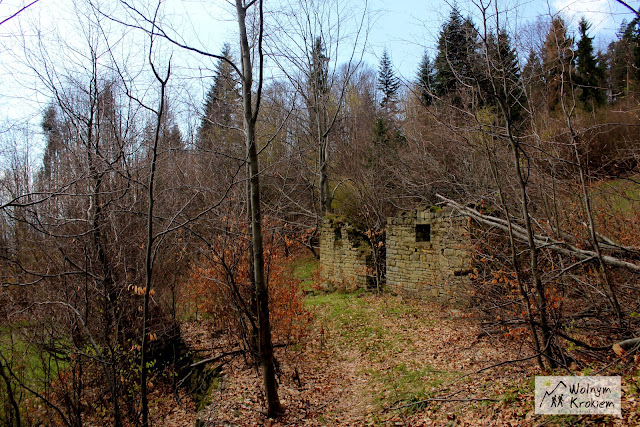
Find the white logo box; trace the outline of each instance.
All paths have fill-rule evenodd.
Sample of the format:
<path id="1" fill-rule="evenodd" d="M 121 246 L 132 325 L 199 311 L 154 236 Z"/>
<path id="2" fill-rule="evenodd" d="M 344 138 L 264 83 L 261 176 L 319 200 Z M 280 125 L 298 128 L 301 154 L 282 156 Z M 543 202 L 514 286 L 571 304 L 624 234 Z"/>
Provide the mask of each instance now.
<path id="1" fill-rule="evenodd" d="M 572 414 L 579 415 L 593 414 L 621 416 L 621 376 L 535 376 L 535 414 L 546 415 Z"/>

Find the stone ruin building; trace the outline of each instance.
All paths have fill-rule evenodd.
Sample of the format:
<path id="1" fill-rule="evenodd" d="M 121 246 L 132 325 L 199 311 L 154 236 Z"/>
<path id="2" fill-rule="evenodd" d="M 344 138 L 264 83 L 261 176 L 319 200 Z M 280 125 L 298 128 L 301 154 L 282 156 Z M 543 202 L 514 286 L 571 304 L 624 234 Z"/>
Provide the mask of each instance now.
<path id="1" fill-rule="evenodd" d="M 386 286 L 399 292 L 423 298 L 432 298 L 443 302 L 455 300 L 461 285 L 468 284 L 471 259 L 469 225 L 468 217 L 462 215 L 451 208 L 432 208 L 409 211 L 388 219 L 386 239 Z"/>
<path id="2" fill-rule="evenodd" d="M 362 233 L 361 228 L 344 219 L 333 216 L 329 216 L 323 220 L 320 231 L 320 259 L 321 269 L 320 273 L 322 278 L 333 284 L 353 282 L 359 287 L 366 288 L 370 282 L 371 249 L 366 238 Z"/>
<path id="3" fill-rule="evenodd" d="M 449 302 L 455 300 L 461 286 L 469 282 L 470 265 L 471 259 L 469 225 L 468 217 L 462 215 L 451 208 L 436 208 L 404 211 L 397 216 L 388 219 L 386 235 L 386 287 L 390 290 L 420 298 Z M 330 216 L 323 221 L 320 236 L 320 252 L 321 276 L 330 283 L 350 281 L 363 288 L 371 287 L 371 266 L 372 258 L 370 245 L 362 230 L 346 220 Z"/>

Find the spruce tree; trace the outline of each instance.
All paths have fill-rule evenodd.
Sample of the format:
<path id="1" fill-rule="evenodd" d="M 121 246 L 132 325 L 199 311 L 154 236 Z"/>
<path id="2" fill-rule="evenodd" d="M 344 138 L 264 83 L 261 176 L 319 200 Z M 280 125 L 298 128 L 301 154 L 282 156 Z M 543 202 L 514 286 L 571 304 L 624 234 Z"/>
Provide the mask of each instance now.
<path id="1" fill-rule="evenodd" d="M 397 101 L 397 95 L 400 85 L 400 81 L 395 75 L 387 50 L 385 49 L 382 56 L 378 76 L 378 84 L 377 88 L 381 91 L 383 96 L 380 105 L 383 109 L 376 121 L 373 128 L 373 145 L 367 160 L 367 164 L 374 170 L 381 170 L 382 166 L 380 159 L 388 159 L 397 152 L 397 144 L 404 140 L 401 129 L 398 125 L 397 120 L 395 105 Z"/>
<path id="2" fill-rule="evenodd" d="M 382 93 L 383 96 L 380 105 L 387 108 L 392 107 L 396 101 L 396 96 L 400 86 L 400 81 L 395 75 L 387 50 L 385 49 L 381 58 L 378 76 L 378 88 Z"/>
<path id="3" fill-rule="evenodd" d="M 451 10 L 448 21 L 443 26 L 439 35 L 438 44 L 438 52 L 434 62 L 435 72 L 435 85 L 436 93 L 441 96 L 454 92 L 466 85 L 475 86 L 478 82 L 477 77 L 480 63 L 477 53 L 477 30 L 470 18 L 463 18 L 455 5 Z"/>
<path id="4" fill-rule="evenodd" d="M 552 18 L 550 30 L 546 38 L 543 51 L 543 65 L 547 94 L 547 104 L 550 111 L 556 110 L 560 102 L 571 82 L 574 71 L 574 64 L 573 39 L 567 35 L 567 28 L 563 19 L 559 17 Z"/>
<path id="5" fill-rule="evenodd" d="M 583 16 L 579 24 L 580 39 L 577 44 L 576 74 L 575 80 L 581 91 L 579 97 L 580 101 L 586 106 L 592 106 L 602 105 L 605 101 L 605 94 L 602 88 L 604 77 L 604 70 L 600 67 L 594 54 L 593 43 L 593 37 L 588 37 L 587 32 L 591 26 Z"/>
<path id="6" fill-rule="evenodd" d="M 492 94 L 505 102 L 505 106 L 512 122 L 516 122 L 520 120 L 525 96 L 522 86 L 520 69 L 516 51 L 511 45 L 510 37 L 504 28 L 498 32 L 497 38 L 491 33 L 487 39 L 488 58 L 490 62 L 495 88 L 487 88 L 484 90 L 490 90 Z M 491 105 L 496 103 L 490 99 L 490 100 Z M 482 88 L 487 85 L 486 83 L 480 86 Z"/>
<path id="7" fill-rule="evenodd" d="M 425 52 L 418 71 L 416 85 L 419 98 L 423 105 L 428 106 L 432 104 L 434 91 L 435 77 L 435 70 L 432 62 L 427 53 Z"/>
<path id="8" fill-rule="evenodd" d="M 636 18 L 630 22 L 623 21 L 620 29 L 618 33 L 618 40 L 610 44 L 607 52 L 608 72 L 608 82 L 611 92 L 611 97 L 615 99 L 634 90 L 640 80 L 640 20 Z"/>
<path id="9" fill-rule="evenodd" d="M 234 70 L 229 62 L 232 58 L 230 44 L 225 44 L 221 53 L 221 57 L 226 58 L 218 61 L 213 83 L 206 97 L 205 104 L 205 109 L 198 132 L 197 146 L 201 149 L 209 150 L 218 145 L 229 145 L 227 138 L 230 128 L 238 125 L 239 118 L 238 113 L 240 106 L 240 99 L 237 82 L 234 78 Z"/>

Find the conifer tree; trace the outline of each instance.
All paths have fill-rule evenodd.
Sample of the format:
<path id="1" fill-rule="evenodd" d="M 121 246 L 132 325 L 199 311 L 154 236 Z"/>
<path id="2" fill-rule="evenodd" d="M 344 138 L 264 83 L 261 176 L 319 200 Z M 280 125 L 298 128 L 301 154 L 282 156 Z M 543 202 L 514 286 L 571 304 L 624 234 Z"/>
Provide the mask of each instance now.
<path id="1" fill-rule="evenodd" d="M 380 151 L 381 147 L 392 152 L 395 150 L 395 144 L 402 142 L 404 139 L 401 129 L 397 122 L 396 109 L 397 95 L 400 85 L 400 81 L 395 75 L 387 50 L 385 49 L 382 56 L 379 69 L 377 87 L 382 93 L 383 97 L 380 105 L 383 109 L 380 113 L 373 130 L 374 136 L 373 141 Z"/>
<path id="2" fill-rule="evenodd" d="M 622 95 L 626 94 L 633 90 L 640 79 L 640 20 L 636 18 L 630 22 L 623 21 L 618 34 L 618 40 L 610 44 L 607 51 L 608 73 L 607 80 L 611 92 L 610 97 L 615 99 Z"/>
<path id="3" fill-rule="evenodd" d="M 571 83 L 574 72 L 574 63 L 573 40 L 567 34 L 567 28 L 563 19 L 559 17 L 552 18 L 550 30 L 545 40 L 543 52 L 543 65 L 547 94 L 547 104 L 550 111 L 556 110 L 560 103 L 561 97 L 565 95 Z"/>
<path id="4" fill-rule="evenodd" d="M 495 92 L 493 88 L 483 88 L 486 84 L 481 84 L 481 88 L 489 91 L 495 96 L 505 101 L 507 109 L 510 116 L 511 122 L 518 122 L 521 116 L 525 95 L 522 87 L 521 76 L 518 59 L 515 49 L 511 45 L 510 38 L 506 30 L 502 29 L 498 33 L 497 37 L 491 33 L 487 39 L 488 58 L 491 66 L 493 80 L 495 85 Z M 492 105 L 494 101 L 489 100 Z"/>
<path id="5" fill-rule="evenodd" d="M 382 93 L 383 96 L 380 105 L 387 108 L 392 107 L 396 101 L 396 96 L 400 86 L 400 81 L 395 75 L 387 50 L 385 49 L 381 58 L 378 76 L 378 88 Z"/>
<path id="6" fill-rule="evenodd" d="M 436 72 L 435 77 L 435 83 L 436 93 L 441 96 L 454 92 L 465 85 L 477 85 L 476 77 L 479 71 L 478 67 L 480 63 L 477 53 L 477 29 L 469 18 L 464 19 L 455 5 L 451 10 L 448 21 L 443 26 L 438 38 L 438 52 L 434 64 Z"/>
<path id="7" fill-rule="evenodd" d="M 587 32 L 591 26 L 583 16 L 579 24 L 580 39 L 577 44 L 576 73 L 575 80 L 581 90 L 579 97 L 580 101 L 586 106 L 589 105 L 593 106 L 602 105 L 605 101 L 605 95 L 602 88 L 604 77 L 604 70 L 600 67 L 594 54 L 593 43 L 592 44 L 593 37 L 588 37 Z"/>
<path id="8" fill-rule="evenodd" d="M 433 63 L 426 52 L 425 53 L 418 71 L 416 84 L 419 97 L 424 106 L 428 106 L 432 104 L 434 91 L 435 79 L 435 71 Z"/>
<path id="9" fill-rule="evenodd" d="M 237 82 L 234 78 L 234 72 L 230 62 L 232 58 L 230 44 L 225 44 L 221 53 L 222 59 L 218 60 L 214 81 L 207 95 L 205 102 L 205 109 L 198 132 L 197 146 L 201 149 L 209 150 L 216 146 L 226 146 L 231 144 L 228 140 L 229 129 L 237 125 L 240 119 L 238 112 L 240 107 L 240 99 Z"/>

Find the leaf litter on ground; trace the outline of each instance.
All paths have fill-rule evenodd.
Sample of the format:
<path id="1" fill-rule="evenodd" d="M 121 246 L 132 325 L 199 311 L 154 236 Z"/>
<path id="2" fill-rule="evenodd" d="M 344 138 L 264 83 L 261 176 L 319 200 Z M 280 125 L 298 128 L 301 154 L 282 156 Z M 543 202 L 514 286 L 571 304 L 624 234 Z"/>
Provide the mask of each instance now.
<path id="1" fill-rule="evenodd" d="M 307 296 L 307 308 L 314 316 L 304 343 L 277 349 L 279 394 L 286 413 L 275 421 L 265 418 L 261 377 L 255 367 L 247 367 L 244 360 L 238 358 L 225 366 L 218 388 L 211 392 L 210 403 L 197 414 L 202 426 L 287 425 L 327 426 L 342 425 L 399 425 L 422 426 L 458 425 L 593 425 L 638 425 L 640 418 L 638 408 L 638 367 L 635 363 L 623 380 L 623 418 L 565 416 L 552 418 L 534 415 L 534 376 L 544 374 L 532 359 L 479 371 L 507 360 L 517 360 L 533 354 L 524 342 L 510 339 L 502 334 L 481 334 L 477 319 L 467 309 L 446 307 L 435 303 L 408 299 L 396 295 L 355 292 Z M 192 336 L 202 337 L 207 335 L 192 332 Z"/>

